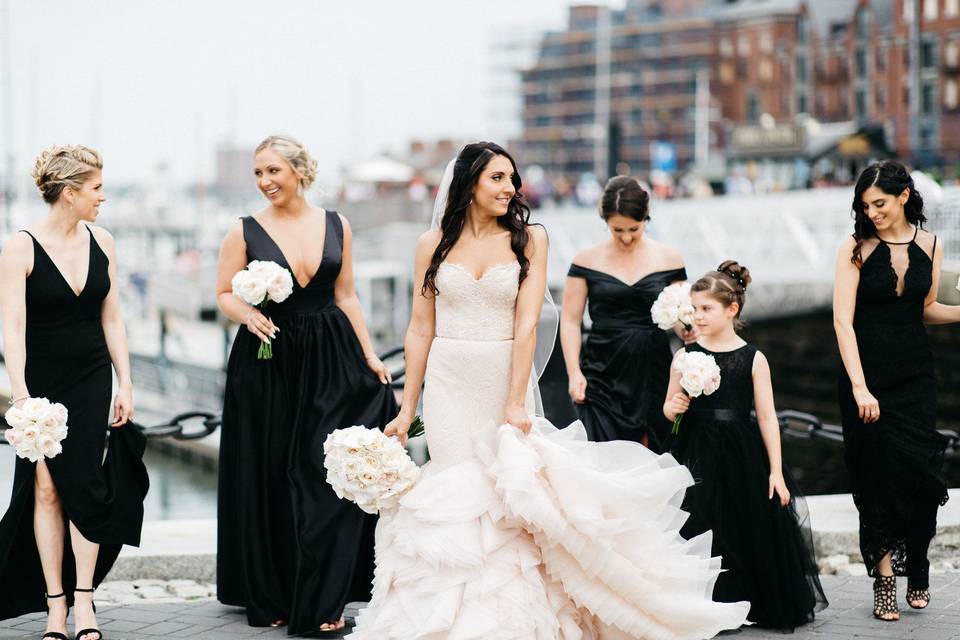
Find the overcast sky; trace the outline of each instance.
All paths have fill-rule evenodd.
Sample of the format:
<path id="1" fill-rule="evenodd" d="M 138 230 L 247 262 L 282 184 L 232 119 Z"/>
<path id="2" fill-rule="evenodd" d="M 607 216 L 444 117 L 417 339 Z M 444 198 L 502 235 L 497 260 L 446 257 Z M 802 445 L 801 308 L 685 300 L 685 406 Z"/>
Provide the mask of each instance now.
<path id="1" fill-rule="evenodd" d="M 38 150 L 51 144 L 77 142 L 97 147 L 105 156 L 107 181 L 155 181 L 157 163 L 168 162 L 172 180 L 179 184 L 212 177 L 214 148 L 223 141 L 252 146 L 269 133 L 286 132 L 301 138 L 319 159 L 323 175 L 332 176 L 341 165 L 368 157 L 381 150 L 402 148 L 411 137 L 467 136 L 483 138 L 493 129 L 489 92 L 490 49 L 498 35 L 524 30 L 537 32 L 565 25 L 568 0 L 392 0 L 374 1 L 281 0 L 253 2 L 248 0 L 0 0 L 9 2 L 13 145 L 19 173 L 28 172 Z"/>

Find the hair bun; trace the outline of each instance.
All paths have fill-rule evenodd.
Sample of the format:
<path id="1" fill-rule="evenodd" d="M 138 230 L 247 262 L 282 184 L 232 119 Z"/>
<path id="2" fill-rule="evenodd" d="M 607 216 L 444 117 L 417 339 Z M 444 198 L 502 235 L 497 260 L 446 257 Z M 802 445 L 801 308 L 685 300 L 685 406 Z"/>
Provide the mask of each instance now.
<path id="1" fill-rule="evenodd" d="M 725 260 L 717 267 L 717 271 L 730 277 L 738 284 L 744 292 L 752 281 L 752 278 L 748 269 L 734 260 Z"/>

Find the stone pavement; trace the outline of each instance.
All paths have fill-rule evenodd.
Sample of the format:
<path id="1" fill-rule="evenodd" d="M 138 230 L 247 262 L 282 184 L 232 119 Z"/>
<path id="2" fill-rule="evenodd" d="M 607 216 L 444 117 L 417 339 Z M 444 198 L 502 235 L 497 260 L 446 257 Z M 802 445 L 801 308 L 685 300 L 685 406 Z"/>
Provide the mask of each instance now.
<path id="1" fill-rule="evenodd" d="M 898 581 L 901 619 L 897 624 L 878 621 L 871 616 L 871 581 L 864 577 L 823 576 L 823 582 L 831 606 L 816 617 L 815 622 L 799 629 L 790 637 L 780 633 L 748 628 L 736 636 L 745 640 L 782 640 L 785 636 L 798 640 L 842 640 L 854 638 L 921 640 L 960 640 L 960 574 L 952 573 L 931 576 L 932 603 L 926 611 L 912 611 L 903 602 L 905 580 Z M 216 640 L 256 638 L 262 639 L 287 637 L 284 629 L 248 628 L 242 609 L 221 605 L 213 600 L 152 603 L 136 603 L 120 606 L 103 606 L 98 616 L 107 640 L 155 640 L 159 638 L 190 638 Z M 16 619 L 0 622 L 0 639 L 17 638 L 37 640 L 44 628 L 44 614 L 33 614 Z M 355 613 L 355 609 L 350 609 L 348 615 Z"/>

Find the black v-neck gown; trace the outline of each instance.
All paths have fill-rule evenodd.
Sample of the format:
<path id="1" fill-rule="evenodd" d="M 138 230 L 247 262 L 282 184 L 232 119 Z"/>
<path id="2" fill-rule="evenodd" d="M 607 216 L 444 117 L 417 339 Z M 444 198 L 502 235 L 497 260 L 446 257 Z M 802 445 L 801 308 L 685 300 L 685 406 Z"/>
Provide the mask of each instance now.
<path id="1" fill-rule="evenodd" d="M 866 385 L 879 402 L 880 419 L 869 425 L 860 420 L 847 372 L 841 368 L 839 390 L 844 440 L 844 456 L 850 479 L 853 498 L 859 512 L 861 553 L 870 576 L 876 576 L 880 560 L 891 551 L 894 574 L 907 576 L 913 588 L 927 588 L 929 577 L 928 547 L 936 531 L 937 510 L 948 498 L 943 472 L 945 438 L 936 431 L 936 377 L 933 358 L 923 320 L 924 301 L 932 285 L 932 258 L 914 240 L 904 244 L 880 242 L 862 264 L 853 325 Z M 903 275 L 903 292 L 897 296 L 898 275 L 892 264 L 893 252 L 906 252 L 908 264 Z"/>
<path id="2" fill-rule="evenodd" d="M 640 441 L 646 434 L 651 449 L 661 451 L 671 426 L 662 414 L 672 357 L 668 333 L 655 325 L 651 318 L 651 307 L 664 288 L 673 282 L 687 280 L 685 268 L 652 272 L 631 285 L 607 273 L 573 264 L 567 275 L 585 279 L 588 289 L 589 312 L 592 323 L 590 334 L 581 352 L 581 369 L 587 381 L 585 402 L 577 406 L 577 412 L 586 429 L 589 439 L 593 441 L 627 440 Z"/>
<path id="3" fill-rule="evenodd" d="M 88 277 L 79 295 L 73 290 L 39 242 L 34 239 L 34 267 L 26 282 L 26 357 L 25 376 L 29 394 L 63 404 L 68 409 L 68 432 L 59 455 L 45 461 L 53 480 L 67 521 L 73 522 L 85 538 L 100 545 L 93 586 L 98 585 L 110 570 L 123 544 L 139 546 L 143 514 L 143 502 L 149 483 L 142 457 L 146 441 L 140 430 L 128 426 L 109 430 L 109 445 L 104 456 L 112 393 L 111 362 L 101 322 L 102 303 L 111 286 L 108 270 L 108 259 L 90 232 Z M 35 463 L 17 457 L 10 505 L 0 523 L 0 620 L 45 610 L 45 585 L 33 528 Z M 74 587 L 89 588 L 91 584 L 76 585 L 75 566 L 68 529 L 65 536 L 62 574 L 68 601 L 72 603 Z M 13 456 L 12 447 L 0 453 Z"/>
<path id="4" fill-rule="evenodd" d="M 257 360 L 258 339 L 242 326 L 238 332 L 228 362 L 219 463 L 218 544 L 217 586 L 220 602 L 246 607 L 249 624 L 262 627 L 280 619 L 288 622 L 290 634 L 313 632 L 323 623 L 338 620 L 347 602 L 369 600 L 372 579 L 375 517 L 364 513 L 352 502 L 338 499 L 325 480 L 323 442 L 333 430 L 359 424 L 380 429 L 399 412 L 393 393 L 366 365 L 362 349 L 348 318 L 334 303 L 334 285 L 342 265 L 343 229 L 338 214 L 327 211 L 322 264 L 305 288 L 295 282 L 293 293 L 281 304 L 270 303 L 266 313 L 279 328 L 271 360 Z M 280 249 L 254 217 L 242 218 L 248 260 L 272 261 L 290 269 Z"/>

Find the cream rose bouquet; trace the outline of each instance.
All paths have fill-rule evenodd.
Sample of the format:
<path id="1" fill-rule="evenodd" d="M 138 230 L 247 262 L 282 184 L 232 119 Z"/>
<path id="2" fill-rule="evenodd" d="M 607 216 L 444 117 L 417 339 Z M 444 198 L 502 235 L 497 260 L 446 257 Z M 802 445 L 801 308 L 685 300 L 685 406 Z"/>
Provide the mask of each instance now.
<path id="1" fill-rule="evenodd" d="M 5 419 L 10 428 L 4 431 L 5 438 L 15 449 L 17 456 L 36 462 L 42 457 L 53 458 L 62 452 L 62 441 L 66 438 L 68 431 L 67 423 L 68 415 L 67 409 L 61 403 L 51 403 L 47 398 L 26 398 L 20 407 L 12 407 L 5 413 Z"/>
<path id="2" fill-rule="evenodd" d="M 247 268 L 236 273 L 232 280 L 232 293 L 245 302 L 260 309 L 265 310 L 269 302 L 280 303 L 287 299 L 293 292 L 293 282 L 291 272 L 272 261 L 253 261 L 248 264 Z M 258 352 L 258 359 L 269 359 L 273 358 L 271 341 L 261 342 Z"/>
<path id="3" fill-rule="evenodd" d="M 679 323 L 688 331 L 692 328 L 694 308 L 691 301 L 690 291 L 691 286 L 688 282 L 672 284 L 664 288 L 658 296 L 651 308 L 651 318 L 658 327 L 664 330 L 670 330 Z"/>
<path id="4" fill-rule="evenodd" d="M 683 351 L 676 356 L 673 367 L 680 375 L 680 384 L 684 391 L 689 397 L 694 398 L 704 395 L 711 395 L 719 388 L 721 381 L 721 372 L 713 356 L 699 351 Z M 677 435 L 683 414 L 678 414 L 673 423 L 672 433 Z"/>
<path id="5" fill-rule="evenodd" d="M 403 494 L 412 487 L 419 475 L 420 469 L 410 458 L 398 440 L 384 435 L 381 431 L 360 426 L 354 426 L 333 431 L 324 442 L 324 465 L 327 472 L 327 480 L 338 497 L 353 501 L 364 511 L 372 514 L 387 509 L 395 508 Z"/>

